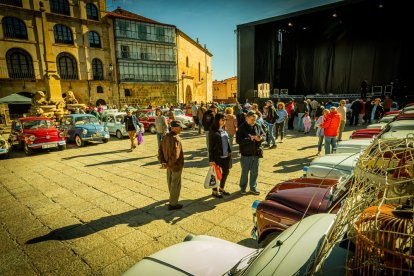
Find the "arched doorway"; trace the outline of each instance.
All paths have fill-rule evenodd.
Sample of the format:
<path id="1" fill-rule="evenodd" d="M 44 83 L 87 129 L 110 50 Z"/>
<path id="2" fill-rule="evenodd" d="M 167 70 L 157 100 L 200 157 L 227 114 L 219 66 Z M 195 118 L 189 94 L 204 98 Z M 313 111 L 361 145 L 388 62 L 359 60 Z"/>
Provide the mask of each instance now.
<path id="1" fill-rule="evenodd" d="M 106 104 L 105 100 L 101 99 L 98 99 L 96 102 L 96 106 L 100 106 L 98 105 L 100 104 L 104 106 L 106 106 Z"/>
<path id="2" fill-rule="evenodd" d="M 192 101 L 192 94 L 191 87 L 188 85 L 187 84 L 185 95 L 185 103 L 188 104 Z"/>

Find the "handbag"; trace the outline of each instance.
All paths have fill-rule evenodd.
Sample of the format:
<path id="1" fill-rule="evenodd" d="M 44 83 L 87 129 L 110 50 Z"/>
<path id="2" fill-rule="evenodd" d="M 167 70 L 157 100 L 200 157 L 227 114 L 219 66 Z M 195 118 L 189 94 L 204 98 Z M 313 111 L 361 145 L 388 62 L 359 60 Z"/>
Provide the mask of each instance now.
<path id="1" fill-rule="evenodd" d="M 204 188 L 209 189 L 218 187 L 220 182 L 217 177 L 216 172 L 215 166 L 210 166 L 210 167 L 206 176 L 204 183 Z"/>
<path id="2" fill-rule="evenodd" d="M 142 144 L 143 142 L 143 136 L 141 131 L 140 130 L 137 134 L 137 139 L 138 145 Z"/>

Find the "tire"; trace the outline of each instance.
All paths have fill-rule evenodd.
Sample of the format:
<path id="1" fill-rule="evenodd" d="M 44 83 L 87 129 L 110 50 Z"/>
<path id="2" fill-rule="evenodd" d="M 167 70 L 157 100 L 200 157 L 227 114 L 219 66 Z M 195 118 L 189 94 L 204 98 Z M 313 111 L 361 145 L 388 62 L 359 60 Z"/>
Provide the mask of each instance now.
<path id="1" fill-rule="evenodd" d="M 117 130 L 116 132 L 116 136 L 118 139 L 122 139 L 123 137 L 123 136 L 120 130 Z"/>
<path id="2" fill-rule="evenodd" d="M 281 232 L 277 231 L 273 232 L 271 232 L 266 235 L 261 241 L 259 244 L 259 247 L 262 248 L 266 247 L 269 243 L 275 239 Z"/>
<path id="3" fill-rule="evenodd" d="M 75 144 L 79 147 L 80 147 L 84 146 L 84 142 L 80 136 L 78 135 L 76 135 L 75 138 Z"/>
<path id="4" fill-rule="evenodd" d="M 23 148 L 26 155 L 28 156 L 32 155 L 33 151 L 31 148 L 30 149 L 26 143 L 24 143 Z"/>
<path id="5" fill-rule="evenodd" d="M 62 145 L 58 145 L 58 150 L 61 151 L 65 150 L 66 148 L 66 144 Z"/>
<path id="6" fill-rule="evenodd" d="M 150 125 L 149 128 L 149 132 L 152 134 L 156 134 L 156 129 L 155 125 Z"/>
<path id="7" fill-rule="evenodd" d="M 103 138 L 102 141 L 104 143 L 106 143 L 110 140 L 107 138 Z"/>

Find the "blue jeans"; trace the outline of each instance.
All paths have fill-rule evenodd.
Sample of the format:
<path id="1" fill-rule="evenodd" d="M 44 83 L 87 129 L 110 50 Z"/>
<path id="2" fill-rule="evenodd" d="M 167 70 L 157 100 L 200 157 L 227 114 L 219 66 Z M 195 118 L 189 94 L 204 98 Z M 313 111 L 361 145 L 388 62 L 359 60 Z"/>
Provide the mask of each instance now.
<path id="1" fill-rule="evenodd" d="M 259 163 L 259 157 L 257 156 L 241 156 L 241 170 L 240 187 L 241 191 L 246 191 L 247 186 L 248 182 L 248 175 L 250 171 L 250 190 L 252 191 L 256 191 L 257 186 L 257 182 Z"/>
<path id="2" fill-rule="evenodd" d="M 325 136 L 325 154 L 335 153 L 336 151 L 337 141 L 337 137 L 335 136 Z M 331 151 L 331 147 L 332 145 L 332 149 Z"/>
<path id="3" fill-rule="evenodd" d="M 163 133 L 156 133 L 157 137 L 158 147 L 159 147 L 163 137 Z"/>
<path id="4" fill-rule="evenodd" d="M 319 138 L 318 143 L 318 152 L 321 152 L 322 148 L 323 140 L 324 136 L 318 136 L 318 140 Z"/>
<path id="5" fill-rule="evenodd" d="M 273 124 L 271 124 L 267 123 L 268 128 L 268 132 L 269 138 L 268 142 L 269 146 L 272 142 L 273 145 L 276 145 L 276 141 L 274 135 L 275 127 L 274 129 L 275 125 Z"/>
<path id="6" fill-rule="evenodd" d="M 229 135 L 229 142 L 231 150 L 233 150 L 233 143 L 235 135 L 230 135 L 229 133 L 228 137 Z"/>

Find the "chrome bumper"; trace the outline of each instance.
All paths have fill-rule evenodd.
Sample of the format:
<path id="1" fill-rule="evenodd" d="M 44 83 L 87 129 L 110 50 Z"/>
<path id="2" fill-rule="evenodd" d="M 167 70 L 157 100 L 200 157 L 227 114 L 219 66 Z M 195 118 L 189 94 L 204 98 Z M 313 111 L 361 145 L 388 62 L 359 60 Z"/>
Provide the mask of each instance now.
<path id="1" fill-rule="evenodd" d="M 55 147 L 59 146 L 60 145 L 66 145 L 66 141 L 64 140 L 59 140 L 61 141 L 51 142 L 42 143 L 32 144 L 31 144 L 26 145 L 30 148 L 41 148 L 45 145 L 56 145 Z"/>

